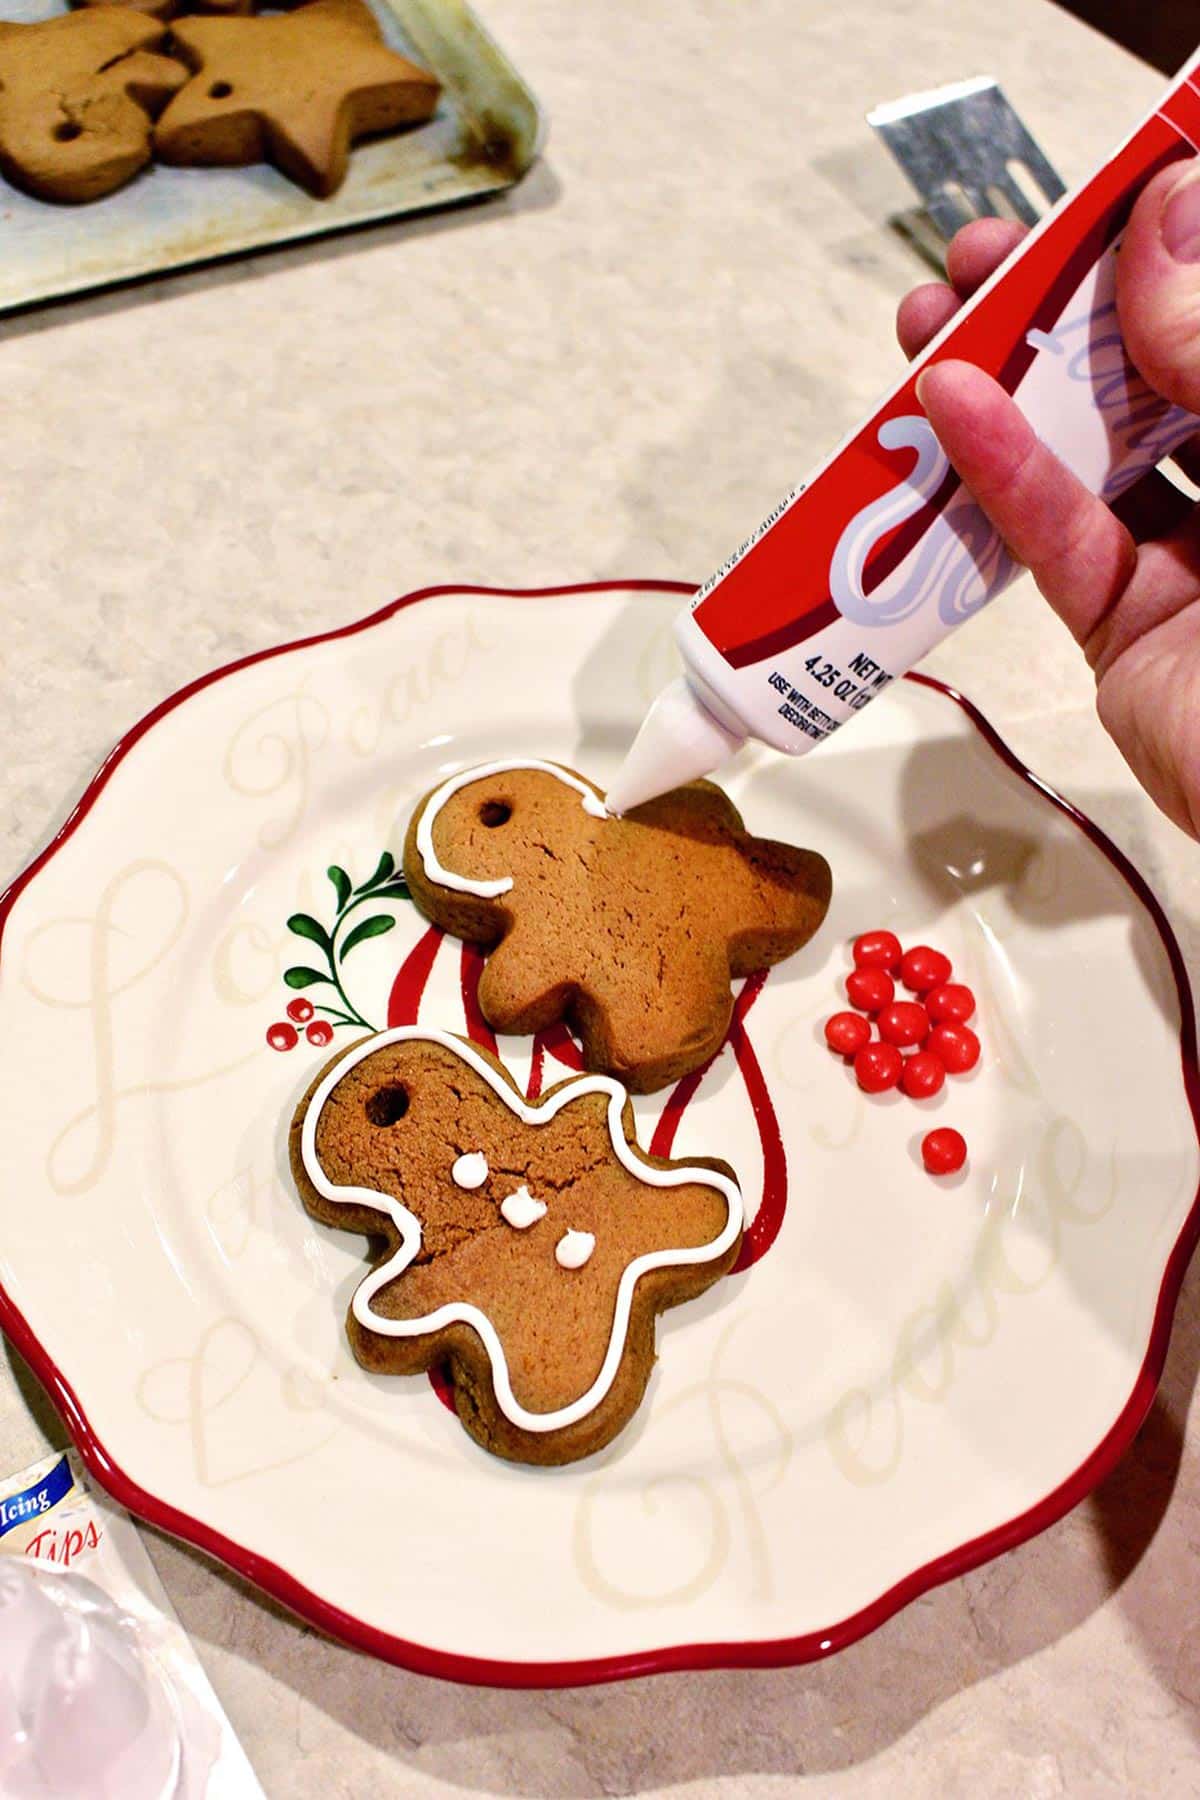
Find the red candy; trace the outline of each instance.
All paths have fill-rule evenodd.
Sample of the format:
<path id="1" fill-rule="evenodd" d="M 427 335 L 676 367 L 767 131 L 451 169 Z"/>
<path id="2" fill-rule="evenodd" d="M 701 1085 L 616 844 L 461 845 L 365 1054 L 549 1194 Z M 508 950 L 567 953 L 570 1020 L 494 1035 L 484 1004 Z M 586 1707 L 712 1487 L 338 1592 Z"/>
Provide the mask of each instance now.
<path id="1" fill-rule="evenodd" d="M 936 1023 L 947 1021 L 965 1023 L 974 1013 L 976 1006 L 975 996 L 970 988 L 962 984 L 949 983 L 936 987 L 924 995 L 924 1004 L 931 1019 Z"/>
<path id="2" fill-rule="evenodd" d="M 860 1049 L 854 1059 L 854 1068 L 859 1087 L 868 1093 L 880 1093 L 896 1086 L 902 1071 L 903 1059 L 898 1049 L 888 1043 L 872 1042 Z"/>
<path id="3" fill-rule="evenodd" d="M 964 1073 L 974 1067 L 980 1057 L 980 1046 L 979 1039 L 969 1026 L 955 1022 L 936 1025 L 930 1033 L 926 1043 L 926 1049 L 938 1057 L 950 1074 Z"/>
<path id="4" fill-rule="evenodd" d="M 909 1097 L 915 1099 L 930 1098 L 941 1090 L 945 1079 L 945 1067 L 937 1056 L 926 1050 L 921 1050 L 905 1058 L 900 1083 L 903 1092 Z"/>
<path id="5" fill-rule="evenodd" d="M 966 1142 L 960 1133 L 952 1128 L 943 1127 L 931 1131 L 923 1138 L 921 1148 L 925 1168 L 930 1174 L 943 1175 L 954 1173 L 964 1166 L 967 1154 Z"/>
<path id="6" fill-rule="evenodd" d="M 891 1004 L 895 992 L 893 980 L 884 970 L 874 967 L 855 968 L 846 978 L 845 985 L 847 995 L 853 1005 L 863 1012 L 874 1013 Z"/>
<path id="7" fill-rule="evenodd" d="M 303 998 L 297 998 L 288 1003 L 286 1011 L 289 1018 L 297 1023 L 305 1023 L 312 1019 L 314 1011 L 313 1003 Z"/>
<path id="8" fill-rule="evenodd" d="M 876 967 L 894 975 L 900 964 L 902 951 L 898 938 L 891 931 L 879 930 L 862 934 L 853 943 L 853 958 L 857 968 Z"/>
<path id="9" fill-rule="evenodd" d="M 885 1007 L 879 1014 L 877 1022 L 880 1037 L 890 1044 L 905 1048 L 915 1046 L 924 1042 L 930 1030 L 930 1019 L 924 1007 L 914 1002 L 898 1001 Z"/>
<path id="10" fill-rule="evenodd" d="M 333 1028 L 329 1021 L 317 1018 L 307 1025 L 305 1035 L 308 1042 L 319 1047 L 327 1046 L 333 1040 Z"/>
<path id="11" fill-rule="evenodd" d="M 912 991 L 923 993 L 948 982 L 952 972 L 952 966 L 949 958 L 928 946 L 919 945 L 904 953 L 900 966 L 901 978 L 905 986 Z"/>
<path id="12" fill-rule="evenodd" d="M 845 1011 L 832 1015 L 824 1027 L 826 1041 L 832 1051 L 844 1056 L 853 1056 L 870 1041 L 871 1029 L 869 1022 L 858 1013 Z"/>

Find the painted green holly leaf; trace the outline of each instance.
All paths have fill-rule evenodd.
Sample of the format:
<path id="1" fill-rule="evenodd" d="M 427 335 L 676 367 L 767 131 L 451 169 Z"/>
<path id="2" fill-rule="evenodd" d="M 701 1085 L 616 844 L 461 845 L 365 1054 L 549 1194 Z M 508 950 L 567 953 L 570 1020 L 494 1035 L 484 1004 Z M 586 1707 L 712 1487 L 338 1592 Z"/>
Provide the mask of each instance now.
<path id="1" fill-rule="evenodd" d="M 385 850 L 382 854 L 375 870 L 371 877 L 354 890 L 357 893 L 363 893 L 389 878 L 395 870 L 395 861 L 391 853 Z"/>
<path id="2" fill-rule="evenodd" d="M 317 920 L 305 913 L 297 913 L 290 916 L 287 921 L 288 929 L 295 934 L 318 944 L 328 953 L 330 949 L 330 941 L 329 936 Z"/>
<path id="3" fill-rule="evenodd" d="M 327 875 L 334 887 L 337 895 L 339 912 L 344 909 L 352 893 L 352 887 L 350 879 L 346 871 L 339 866 L 334 865 L 327 868 Z"/>
<path id="4" fill-rule="evenodd" d="M 371 897 L 375 899 L 385 899 L 394 898 L 408 900 L 412 898 L 407 884 L 401 876 L 384 886 L 374 890 Z"/>
<path id="5" fill-rule="evenodd" d="M 383 934 L 393 929 L 396 922 L 393 916 L 378 914 L 363 921 L 348 935 L 341 948 L 341 956 L 343 960 L 359 943 Z"/>
<path id="6" fill-rule="evenodd" d="M 328 981 L 328 975 L 306 966 L 293 966 L 286 970 L 283 977 L 285 984 L 294 989 L 301 989 L 317 983 Z"/>

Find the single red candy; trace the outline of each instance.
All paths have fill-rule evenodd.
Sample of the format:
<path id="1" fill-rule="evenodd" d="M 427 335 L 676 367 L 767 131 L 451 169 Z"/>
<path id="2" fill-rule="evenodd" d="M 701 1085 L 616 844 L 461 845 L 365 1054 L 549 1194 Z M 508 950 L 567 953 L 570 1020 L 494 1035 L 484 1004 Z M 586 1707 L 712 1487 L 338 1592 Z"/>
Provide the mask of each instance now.
<path id="1" fill-rule="evenodd" d="M 857 1012 L 842 1011 L 830 1017 L 825 1026 L 825 1037 L 830 1049 L 843 1056 L 852 1056 L 871 1040 L 871 1028 L 869 1022 Z"/>
<path id="2" fill-rule="evenodd" d="M 900 968 L 901 979 L 906 987 L 915 992 L 922 993 L 949 982 L 952 971 L 950 959 L 940 952 L 926 945 L 918 945 L 906 952 L 902 958 Z"/>
<path id="3" fill-rule="evenodd" d="M 872 1042 L 860 1049 L 854 1059 L 854 1070 L 860 1088 L 869 1093 L 880 1093 L 896 1086 L 901 1074 L 903 1059 L 898 1049 L 884 1042 Z"/>
<path id="4" fill-rule="evenodd" d="M 966 1142 L 962 1135 L 954 1128 L 942 1127 L 931 1131 L 923 1138 L 921 1148 L 925 1168 L 930 1174 L 943 1175 L 954 1173 L 964 1166 L 967 1154 Z"/>
<path id="5" fill-rule="evenodd" d="M 905 1048 L 915 1046 L 924 1042 L 930 1030 L 930 1020 L 925 1008 L 916 1002 L 906 1001 L 896 1001 L 883 1009 L 879 1014 L 877 1022 L 880 1037 L 888 1043 Z"/>
<path id="6" fill-rule="evenodd" d="M 307 1025 L 305 1036 L 310 1043 L 319 1047 L 327 1046 L 333 1039 L 333 1028 L 329 1020 L 317 1019 Z"/>
<path id="7" fill-rule="evenodd" d="M 969 1026 L 951 1021 L 934 1026 L 926 1042 L 926 1048 L 940 1059 L 949 1073 L 964 1073 L 976 1065 L 980 1055 L 980 1045 L 978 1037 Z"/>
<path id="8" fill-rule="evenodd" d="M 861 934 L 853 944 L 853 957 L 856 967 L 877 967 L 894 974 L 900 964 L 902 951 L 899 940 L 894 933 L 886 930 L 879 930 Z"/>
<path id="9" fill-rule="evenodd" d="M 937 1056 L 926 1050 L 920 1050 L 905 1058 L 900 1084 L 904 1093 L 911 1098 L 920 1099 L 931 1097 L 941 1091 L 945 1078 L 945 1068 Z"/>
<path id="10" fill-rule="evenodd" d="M 290 1001 L 286 1009 L 289 1018 L 299 1024 L 303 1024 L 312 1019 L 314 1012 L 313 1003 L 304 998 L 299 997 Z"/>
<path id="11" fill-rule="evenodd" d="M 298 1034 L 294 1026 L 284 1020 L 271 1025 L 267 1030 L 266 1039 L 269 1046 L 278 1051 L 288 1051 L 295 1047 L 298 1042 Z"/>
<path id="12" fill-rule="evenodd" d="M 934 988 L 924 995 L 924 1004 L 932 1020 L 936 1023 L 947 1021 L 965 1023 L 973 1014 L 976 1008 L 975 996 L 969 987 L 960 983 L 948 983 Z"/>
<path id="13" fill-rule="evenodd" d="M 893 980 L 884 970 L 875 967 L 855 968 L 846 978 L 845 985 L 847 995 L 853 1005 L 863 1012 L 874 1013 L 891 1004 L 895 992 Z"/>

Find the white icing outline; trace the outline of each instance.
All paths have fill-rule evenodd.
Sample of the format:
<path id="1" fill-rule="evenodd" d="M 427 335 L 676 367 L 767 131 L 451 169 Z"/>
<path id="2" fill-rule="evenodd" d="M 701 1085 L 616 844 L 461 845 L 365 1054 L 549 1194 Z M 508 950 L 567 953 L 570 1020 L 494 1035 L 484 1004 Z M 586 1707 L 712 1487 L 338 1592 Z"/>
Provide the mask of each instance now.
<path id="1" fill-rule="evenodd" d="M 596 1243 L 595 1234 L 584 1231 L 569 1228 L 558 1241 L 555 1248 L 555 1259 L 561 1268 L 573 1271 L 583 1268 L 591 1258 L 594 1252 Z M 579 1240 L 586 1242 L 586 1250 L 580 1245 Z"/>
<path id="2" fill-rule="evenodd" d="M 658 1268 L 687 1266 L 716 1260 L 733 1244 L 743 1226 L 743 1204 L 739 1186 L 718 1170 L 686 1166 L 662 1169 L 643 1163 L 627 1142 L 620 1120 L 627 1092 L 614 1078 L 593 1074 L 568 1081 L 538 1105 L 530 1105 L 471 1044 L 437 1028 L 409 1025 L 390 1029 L 363 1040 L 342 1057 L 320 1082 L 306 1111 L 301 1134 L 301 1161 L 310 1182 L 325 1199 L 342 1204 L 364 1204 L 390 1218 L 402 1238 L 398 1249 L 359 1283 L 350 1307 L 361 1325 L 387 1337 L 416 1337 L 458 1322 L 470 1325 L 480 1336 L 491 1360 L 493 1386 L 500 1409 L 516 1427 L 536 1434 L 562 1429 L 589 1415 L 604 1398 L 615 1378 L 624 1350 L 635 1284 L 642 1274 Z M 377 1292 L 403 1273 L 421 1249 L 421 1226 L 414 1214 L 393 1198 L 370 1189 L 336 1185 L 327 1179 L 317 1158 L 315 1140 L 319 1116 L 335 1087 L 366 1057 L 391 1044 L 407 1041 L 429 1042 L 451 1050 L 483 1079 L 524 1124 L 544 1124 L 574 1099 L 588 1093 L 608 1094 L 607 1122 L 613 1150 L 625 1169 L 647 1185 L 664 1188 L 697 1183 L 716 1189 L 725 1196 L 728 1220 L 718 1236 L 702 1247 L 648 1252 L 626 1265 L 619 1282 L 610 1337 L 601 1370 L 585 1395 L 547 1414 L 530 1412 L 516 1402 L 500 1337 L 488 1316 L 467 1302 L 451 1302 L 415 1320 L 395 1320 L 373 1313 L 370 1303 Z"/>
<path id="3" fill-rule="evenodd" d="M 416 846 L 427 878 L 444 887 L 485 898 L 493 898 L 511 890 L 514 884 L 512 876 L 475 880 L 457 874 L 440 864 L 433 844 L 433 821 L 452 796 L 466 786 L 494 775 L 521 770 L 533 770 L 548 773 L 581 794 L 584 811 L 602 820 L 609 816 L 603 800 L 581 779 L 554 763 L 531 759 L 493 762 L 474 766 L 452 777 L 433 792 L 423 809 L 416 833 Z"/>

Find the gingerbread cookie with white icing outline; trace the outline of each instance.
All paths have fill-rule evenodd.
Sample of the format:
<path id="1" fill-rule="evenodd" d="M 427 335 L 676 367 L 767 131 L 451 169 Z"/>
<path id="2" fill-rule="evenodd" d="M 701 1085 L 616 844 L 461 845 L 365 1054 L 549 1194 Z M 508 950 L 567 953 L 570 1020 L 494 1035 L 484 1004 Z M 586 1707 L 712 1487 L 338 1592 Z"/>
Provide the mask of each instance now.
<path id="1" fill-rule="evenodd" d="M 733 1003 L 730 982 L 781 961 L 806 943 L 826 915 L 831 895 L 830 867 L 819 854 L 748 834 L 734 804 L 712 782 L 693 782 L 616 818 L 608 815 L 598 788 L 573 771 L 548 762 L 512 760 L 471 768 L 441 784 L 419 804 L 407 834 L 403 868 L 414 902 L 438 926 L 490 952 L 478 987 L 482 1015 L 499 1032 L 529 1034 L 563 1018 L 579 1033 L 586 1068 L 612 1074 L 633 1092 L 650 1092 L 701 1066 L 718 1050 L 729 1027 Z"/>
<path id="2" fill-rule="evenodd" d="M 305 1208 L 321 1222 L 370 1235 L 374 1266 L 353 1295 L 346 1328 L 356 1360 L 374 1373 L 411 1374 L 448 1364 L 458 1419 L 478 1444 L 503 1458 L 533 1464 L 562 1464 L 589 1455 L 610 1442 L 637 1410 L 654 1362 L 657 1313 L 702 1293 L 732 1267 L 740 1247 L 743 1219 L 740 1191 L 727 1164 L 703 1158 L 684 1163 L 650 1157 L 637 1144 L 632 1106 L 620 1084 L 603 1075 L 575 1076 L 528 1102 L 496 1057 L 448 1033 L 414 1024 L 365 1038 L 325 1066 L 296 1110 L 289 1137 L 292 1173 Z"/>

